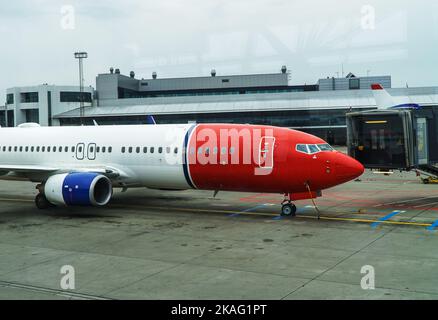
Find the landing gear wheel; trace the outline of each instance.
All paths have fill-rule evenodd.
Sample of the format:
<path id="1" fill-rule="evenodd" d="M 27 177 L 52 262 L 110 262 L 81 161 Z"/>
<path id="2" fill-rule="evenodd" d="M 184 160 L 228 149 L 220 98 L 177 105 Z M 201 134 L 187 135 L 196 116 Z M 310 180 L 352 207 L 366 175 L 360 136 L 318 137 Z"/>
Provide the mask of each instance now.
<path id="1" fill-rule="evenodd" d="M 283 216 L 292 216 L 292 217 L 296 216 L 296 213 L 297 209 L 295 205 L 291 203 L 286 203 L 288 204 L 283 204 L 281 212 L 282 217 Z"/>
<path id="2" fill-rule="evenodd" d="M 36 207 L 39 209 L 47 209 L 52 206 L 50 202 L 47 199 L 44 194 L 40 193 L 36 196 L 35 201 Z"/>

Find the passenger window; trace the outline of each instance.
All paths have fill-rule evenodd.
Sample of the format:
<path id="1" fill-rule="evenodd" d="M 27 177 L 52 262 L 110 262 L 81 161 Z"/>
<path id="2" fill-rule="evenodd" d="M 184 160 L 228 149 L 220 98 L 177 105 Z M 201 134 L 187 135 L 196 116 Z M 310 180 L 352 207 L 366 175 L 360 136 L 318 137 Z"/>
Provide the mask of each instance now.
<path id="1" fill-rule="evenodd" d="M 125 147 L 122 147 L 121 150 L 122 153 L 125 153 L 126 149 Z"/>
<path id="2" fill-rule="evenodd" d="M 28 152 L 29 151 L 29 147 L 27 145 L 25 148 L 25 152 Z"/>
<path id="3" fill-rule="evenodd" d="M 308 145 L 311 155 L 312 154 L 320 152 L 319 148 L 315 145 Z"/>
<path id="4" fill-rule="evenodd" d="M 75 147 L 73 147 L 75 146 L 71 147 L 72 152 L 74 153 L 75 151 Z"/>
<path id="5" fill-rule="evenodd" d="M 111 153 L 112 151 L 112 147 L 109 147 L 108 149 L 108 153 Z"/>
<path id="6" fill-rule="evenodd" d="M 65 146 L 64 151 L 65 152 L 67 153 L 68 152 L 68 148 L 69 147 Z"/>
<path id="7" fill-rule="evenodd" d="M 203 151 L 203 149 L 204 148 L 200 147 L 198 149 L 198 154 L 201 155 Z"/>
<path id="8" fill-rule="evenodd" d="M 158 153 L 162 154 L 161 153 L 163 152 L 163 148 L 161 147 L 158 148 Z"/>
<path id="9" fill-rule="evenodd" d="M 42 147 L 42 152 L 45 152 L 45 146 Z"/>
<path id="10" fill-rule="evenodd" d="M 23 147 L 21 145 L 19 148 L 19 152 L 22 152 L 23 151 Z"/>
<path id="11" fill-rule="evenodd" d="M 171 152 L 171 148 L 170 147 L 166 147 L 166 153 L 169 154 Z"/>
<path id="12" fill-rule="evenodd" d="M 31 152 L 34 152 L 34 147 L 32 145 L 31 150 Z"/>
<path id="13" fill-rule="evenodd" d="M 133 149 L 133 147 L 129 147 L 128 150 L 129 153 L 132 153 Z"/>
<path id="14" fill-rule="evenodd" d="M 4 153 L 6 151 L 6 147 L 4 145 L 3 150 Z"/>
<path id="15" fill-rule="evenodd" d="M 154 153 L 154 147 L 150 147 L 150 153 Z"/>
<path id="16" fill-rule="evenodd" d="M 140 153 L 140 147 L 136 147 L 136 153 Z"/>
<path id="17" fill-rule="evenodd" d="M 143 147 L 143 153 L 147 153 L 147 147 Z"/>
<path id="18" fill-rule="evenodd" d="M 174 153 L 177 154 L 178 152 L 178 148 L 176 146 L 174 149 Z"/>
<path id="19" fill-rule="evenodd" d="M 234 154 L 235 150 L 234 146 L 233 148 L 232 146 L 230 149 L 230 154 Z"/>
<path id="20" fill-rule="evenodd" d="M 106 151 L 106 147 L 102 147 L 102 153 L 105 153 Z"/>
<path id="21" fill-rule="evenodd" d="M 215 147 L 213 149 L 213 154 L 217 155 L 216 154 L 218 153 L 218 149 L 219 148 Z"/>
<path id="22" fill-rule="evenodd" d="M 221 150 L 221 154 L 224 155 L 227 153 L 227 148 L 226 147 L 222 147 Z"/>
<path id="23" fill-rule="evenodd" d="M 98 145 L 96 148 L 96 153 L 100 153 L 100 148 Z"/>

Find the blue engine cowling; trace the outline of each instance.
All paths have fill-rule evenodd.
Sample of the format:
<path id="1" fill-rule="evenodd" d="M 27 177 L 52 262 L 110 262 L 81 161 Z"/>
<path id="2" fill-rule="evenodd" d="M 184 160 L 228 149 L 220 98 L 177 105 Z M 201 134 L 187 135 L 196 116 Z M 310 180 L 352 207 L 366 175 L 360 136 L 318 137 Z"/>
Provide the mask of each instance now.
<path id="1" fill-rule="evenodd" d="M 44 194 L 49 202 L 55 205 L 78 206 L 104 206 L 109 202 L 112 196 L 112 185 L 110 180 L 105 176 L 97 173 L 87 172 L 78 172 L 76 173 L 71 173 L 52 175 L 46 182 L 44 188 Z"/>

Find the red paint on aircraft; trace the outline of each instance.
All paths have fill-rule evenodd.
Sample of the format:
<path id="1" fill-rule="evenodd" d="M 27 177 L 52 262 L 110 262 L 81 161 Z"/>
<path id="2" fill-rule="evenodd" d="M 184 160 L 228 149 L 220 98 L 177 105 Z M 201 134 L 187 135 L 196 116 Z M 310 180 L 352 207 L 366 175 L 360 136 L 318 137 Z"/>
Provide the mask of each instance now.
<path id="1" fill-rule="evenodd" d="M 303 153 L 296 150 L 297 144 L 314 145 L 327 144 L 324 140 L 306 133 L 279 127 L 229 124 L 201 124 L 196 126 L 189 138 L 187 150 L 188 154 L 189 174 L 194 185 L 197 189 L 249 192 L 290 194 L 292 199 L 307 199 L 316 197 L 323 190 L 347 182 L 356 178 L 364 172 L 364 167 L 356 160 L 342 153 L 335 151 L 323 151 L 312 154 Z"/>

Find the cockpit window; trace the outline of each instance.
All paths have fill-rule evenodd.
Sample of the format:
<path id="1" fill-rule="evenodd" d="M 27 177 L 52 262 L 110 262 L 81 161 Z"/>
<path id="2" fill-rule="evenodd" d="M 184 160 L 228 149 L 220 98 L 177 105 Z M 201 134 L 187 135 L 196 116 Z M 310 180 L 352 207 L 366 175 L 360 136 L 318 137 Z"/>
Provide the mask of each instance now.
<path id="1" fill-rule="evenodd" d="M 298 144 L 296 145 L 296 149 L 299 153 L 300 152 L 308 154 L 313 154 L 321 152 L 331 151 L 335 150 L 328 144 L 321 144 L 317 145 L 313 144 Z"/>
<path id="2" fill-rule="evenodd" d="M 303 144 L 299 144 L 296 146 L 296 150 L 300 152 L 308 154 L 309 152 L 307 146 L 308 145 Z"/>
<path id="3" fill-rule="evenodd" d="M 328 144 L 321 144 L 319 145 L 318 146 L 321 151 L 333 151 L 334 149 Z"/>
<path id="4" fill-rule="evenodd" d="M 320 149 L 315 145 L 308 145 L 311 155 L 312 154 L 320 152 Z"/>

